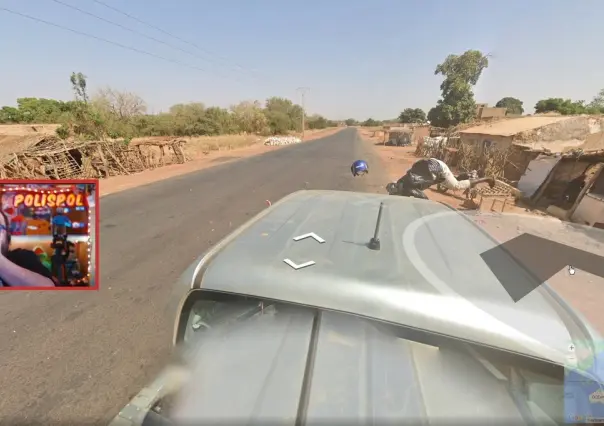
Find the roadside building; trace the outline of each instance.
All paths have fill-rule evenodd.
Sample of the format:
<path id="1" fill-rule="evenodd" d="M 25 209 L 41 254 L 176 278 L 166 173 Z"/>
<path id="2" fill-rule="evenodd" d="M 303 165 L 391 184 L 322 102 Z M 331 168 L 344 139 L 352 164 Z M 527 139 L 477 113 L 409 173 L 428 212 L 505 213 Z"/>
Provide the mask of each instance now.
<path id="1" fill-rule="evenodd" d="M 476 105 L 476 120 L 493 120 L 498 119 L 505 118 L 507 114 L 507 108 L 495 107 L 489 107 L 487 103 L 480 103 Z"/>
<path id="2" fill-rule="evenodd" d="M 525 192 L 525 197 L 537 206 L 546 207 L 549 213 L 559 218 L 591 226 L 604 227 L 604 161 L 604 131 L 589 135 L 581 146 L 573 148 L 566 148 L 561 152 L 553 152 L 542 153 L 527 167 L 532 170 L 533 181 L 529 186 L 534 190 Z M 519 188 L 528 186 L 523 181 L 531 180 L 529 172 L 520 181 Z M 540 168 L 542 173 L 536 173 Z"/>
<path id="3" fill-rule="evenodd" d="M 413 133 L 412 137 L 413 143 L 417 145 L 427 137 L 430 137 L 431 133 L 431 126 L 422 124 L 421 125 L 417 125 L 413 126 Z"/>
<path id="4" fill-rule="evenodd" d="M 461 145 L 470 146 L 482 156 L 486 155 L 486 151 L 491 150 L 507 151 L 503 177 L 510 182 L 518 182 L 525 173 L 530 162 L 536 159 L 542 153 L 560 153 L 567 149 L 575 148 L 584 144 L 588 136 L 604 130 L 604 119 L 587 116 L 551 116 L 543 115 L 499 120 L 495 122 L 482 124 L 459 131 Z"/>
<path id="5" fill-rule="evenodd" d="M 396 145 L 403 146 L 411 144 L 417 145 L 426 137 L 430 136 L 431 127 L 429 125 L 419 124 L 404 124 L 406 125 L 384 126 L 384 143 L 390 145 Z"/>

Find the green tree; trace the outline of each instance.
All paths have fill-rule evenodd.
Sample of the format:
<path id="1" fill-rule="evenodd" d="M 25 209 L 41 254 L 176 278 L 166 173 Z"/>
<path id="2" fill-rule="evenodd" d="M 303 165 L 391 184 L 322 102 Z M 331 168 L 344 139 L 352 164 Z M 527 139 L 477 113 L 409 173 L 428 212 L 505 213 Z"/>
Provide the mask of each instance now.
<path id="1" fill-rule="evenodd" d="M 316 114 L 307 118 L 307 127 L 310 129 L 324 129 L 332 126 L 330 126 L 331 122 L 321 115 Z"/>
<path id="2" fill-rule="evenodd" d="M 426 121 L 426 113 L 422 109 L 418 108 L 412 109 L 414 108 L 407 108 L 401 112 L 398 118 L 400 122 L 405 124 L 410 123 L 422 123 Z"/>
<path id="3" fill-rule="evenodd" d="M 446 126 L 446 122 L 442 121 L 441 116 L 442 118 L 442 106 L 437 104 L 437 105 L 429 110 L 427 115 L 427 119 L 433 127 L 434 126 L 439 127 Z"/>
<path id="4" fill-rule="evenodd" d="M 217 107 L 211 107 L 206 109 L 201 121 L 203 135 L 214 136 L 225 134 L 232 134 L 237 132 L 237 127 L 234 122 L 232 114 L 226 109 Z"/>
<path id="5" fill-rule="evenodd" d="M 91 101 L 91 106 L 100 116 L 105 125 L 106 134 L 113 138 L 122 138 L 131 139 L 140 133 L 139 119 L 146 113 L 146 105 L 143 99 L 139 96 L 130 92 L 122 92 L 110 88 L 106 88 L 98 91 Z"/>
<path id="6" fill-rule="evenodd" d="M 169 108 L 169 113 L 173 115 L 173 116 L 190 118 L 194 120 L 202 116 L 206 108 L 204 104 L 199 102 L 191 102 L 193 103 L 181 104 L 175 104 Z"/>
<path id="7" fill-rule="evenodd" d="M 496 103 L 495 107 L 502 108 L 507 108 L 507 113 L 512 114 L 523 114 L 524 111 L 523 106 L 523 102 L 516 98 L 512 97 L 504 97 Z"/>
<path id="8" fill-rule="evenodd" d="M 299 105 L 293 104 L 292 100 L 278 97 L 274 97 L 267 99 L 264 113 L 268 120 L 271 131 L 274 134 L 282 134 L 294 130 L 301 131 L 301 125 L 303 110 Z"/>
<path id="9" fill-rule="evenodd" d="M 108 87 L 100 90 L 97 93 L 93 98 L 93 102 L 96 108 L 110 114 L 115 118 L 121 120 L 128 120 L 134 117 L 146 114 L 147 108 L 145 101 L 139 96 L 131 92 L 123 91 L 118 91 Z"/>
<path id="10" fill-rule="evenodd" d="M 344 121 L 347 126 L 354 126 L 358 124 L 357 120 L 350 118 Z"/>
<path id="11" fill-rule="evenodd" d="M 19 98 L 17 101 L 17 108 L 11 107 L 4 107 L 4 117 L 0 117 L 0 121 L 7 122 L 40 123 L 57 123 L 65 116 L 69 114 L 73 108 L 73 103 L 41 98 Z"/>
<path id="12" fill-rule="evenodd" d="M 64 126 L 59 136 L 64 138 L 67 134 L 72 132 L 76 135 L 82 138 L 94 140 L 101 140 L 106 136 L 105 125 L 100 114 L 88 103 L 89 99 L 87 91 L 87 77 L 80 72 L 76 73 L 71 73 L 70 80 L 75 98 L 73 105 L 73 111 L 68 123 L 64 123 Z M 67 133 L 66 128 L 72 129 Z"/>
<path id="13" fill-rule="evenodd" d="M 245 101 L 231 107 L 234 118 L 240 131 L 250 133 L 257 134 L 266 133 L 268 126 L 268 121 L 259 102 L 255 101 Z"/>
<path id="14" fill-rule="evenodd" d="M 172 123 L 166 131 L 170 131 L 177 136 L 193 136 L 204 135 L 207 129 L 203 119 L 206 109 L 204 104 L 200 103 L 190 103 L 186 104 L 177 104 L 170 107 L 168 114 L 163 114 L 163 123 L 167 124 Z"/>
<path id="15" fill-rule="evenodd" d="M 569 115 L 582 114 L 588 112 L 584 101 L 572 101 L 571 99 L 555 98 L 547 98 L 537 102 L 535 106 L 535 112 L 540 113 L 557 112 L 563 115 Z"/>
<path id="16" fill-rule="evenodd" d="M 292 125 L 290 117 L 286 113 L 279 111 L 272 111 L 266 113 L 269 125 L 270 133 L 274 135 L 286 134 L 290 130 Z"/>
<path id="17" fill-rule="evenodd" d="M 442 92 L 442 98 L 437 102 L 437 106 L 429 111 L 428 117 L 432 124 L 439 127 L 447 127 L 470 121 L 474 118 L 476 106 L 472 89 L 477 83 L 484 69 L 488 68 L 488 56 L 476 50 L 469 50 L 460 55 L 449 55 L 442 64 L 437 65 L 434 75 L 442 75 L 444 79 L 440 87 Z"/>
<path id="18" fill-rule="evenodd" d="M 19 123 L 24 121 L 20 110 L 17 108 L 5 106 L 0 109 L 0 123 Z"/>
<path id="19" fill-rule="evenodd" d="M 70 81 L 72 85 L 72 89 L 74 92 L 76 99 L 76 101 L 80 101 L 86 103 L 88 102 L 87 85 L 87 77 L 80 72 L 77 73 L 73 72 L 70 77 Z"/>
<path id="20" fill-rule="evenodd" d="M 595 96 L 588 106 L 592 113 L 597 113 L 604 114 L 604 89 L 601 89 L 599 93 Z"/>
<path id="21" fill-rule="evenodd" d="M 207 107 L 202 103 L 174 104 L 167 113 L 147 114 L 145 101 L 135 93 L 117 91 L 111 88 L 101 89 L 90 99 L 87 90 L 88 86 L 86 76 L 81 73 L 73 73 L 69 76 L 75 100 L 65 102 L 57 100 L 40 98 L 17 98 L 17 107 L 5 106 L 0 108 L 0 123 L 44 123 L 61 124 L 56 134 L 64 140 L 72 136 L 84 139 L 122 138 L 126 140 L 139 136 L 188 136 L 230 134 L 240 132 L 263 134 L 286 134 L 293 130 L 301 130 L 303 108 L 288 99 L 276 97 L 269 98 L 264 109 L 258 101 L 241 102 L 228 110 L 216 107 Z M 324 128 L 338 124 L 319 115 L 315 115 L 306 119 L 309 128 Z"/>
<path id="22" fill-rule="evenodd" d="M 369 118 L 361 124 L 362 126 L 367 127 L 375 127 L 381 125 L 381 122 L 375 120 L 371 118 Z"/>

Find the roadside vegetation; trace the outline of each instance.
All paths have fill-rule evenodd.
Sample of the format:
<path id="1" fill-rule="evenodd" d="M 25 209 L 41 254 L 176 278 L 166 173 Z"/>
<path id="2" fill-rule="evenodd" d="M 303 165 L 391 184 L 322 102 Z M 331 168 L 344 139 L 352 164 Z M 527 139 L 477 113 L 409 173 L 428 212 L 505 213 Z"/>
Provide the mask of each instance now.
<path id="1" fill-rule="evenodd" d="M 257 101 L 244 101 L 227 108 L 207 106 L 202 103 L 190 103 L 173 105 L 168 112 L 157 114 L 148 114 L 146 102 L 135 93 L 118 91 L 111 88 L 104 88 L 89 97 L 87 77 L 81 73 L 73 73 L 69 79 L 74 93 L 74 99 L 69 101 L 39 98 L 18 98 L 16 107 L 6 106 L 0 108 L 0 124 L 60 124 L 56 135 L 63 139 L 72 137 L 89 140 L 118 139 L 130 140 L 136 137 L 159 136 L 193 137 L 243 134 L 266 135 L 277 135 L 301 131 L 303 108 L 286 98 L 274 97 L 267 99 L 264 103 Z M 337 123 L 319 115 L 305 116 L 306 129 L 323 129 L 337 126 Z"/>
<path id="2" fill-rule="evenodd" d="M 432 126 L 446 128 L 473 121 L 476 110 L 476 104 L 473 89 L 478 82 L 483 72 L 489 65 L 489 55 L 476 50 L 469 50 L 460 55 L 451 54 L 440 64 L 436 66 L 434 74 L 444 77 L 440 86 L 441 96 L 436 105 L 426 113 L 420 108 L 406 108 L 400 114 L 397 120 L 386 120 L 386 122 L 398 121 L 405 124 L 422 123 L 429 121 Z M 562 115 L 595 114 L 604 114 L 604 88 L 590 102 L 553 97 L 538 101 L 534 107 L 536 114 L 551 113 L 557 113 Z M 509 96 L 503 98 L 496 103 L 495 107 L 506 107 L 508 114 L 519 115 L 525 113 L 523 102 L 517 98 Z M 384 123 L 370 119 L 361 125 L 376 126 Z"/>

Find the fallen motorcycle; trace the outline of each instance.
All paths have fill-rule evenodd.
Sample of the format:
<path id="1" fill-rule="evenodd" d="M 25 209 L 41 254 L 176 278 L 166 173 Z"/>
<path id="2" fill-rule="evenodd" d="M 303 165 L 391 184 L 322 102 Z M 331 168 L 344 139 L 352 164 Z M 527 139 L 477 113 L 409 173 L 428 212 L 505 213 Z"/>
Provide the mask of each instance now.
<path id="1" fill-rule="evenodd" d="M 417 188 L 409 189 L 405 189 L 403 184 L 399 187 L 399 182 L 395 183 L 394 182 L 387 184 L 386 189 L 390 196 L 391 195 L 409 197 L 423 199 L 427 199 L 427 197 L 421 189 Z"/>
<path id="2" fill-rule="evenodd" d="M 397 187 L 396 183 L 392 182 L 387 184 L 386 189 L 390 196 L 391 195 L 396 195 L 398 194 Z"/>

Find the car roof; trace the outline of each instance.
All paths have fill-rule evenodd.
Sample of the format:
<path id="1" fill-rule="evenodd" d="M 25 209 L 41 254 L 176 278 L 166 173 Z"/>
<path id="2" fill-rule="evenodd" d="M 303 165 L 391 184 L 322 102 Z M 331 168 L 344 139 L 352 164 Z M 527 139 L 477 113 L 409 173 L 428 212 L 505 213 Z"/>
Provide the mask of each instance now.
<path id="1" fill-rule="evenodd" d="M 479 255 L 496 246 L 497 242 L 488 236 L 463 214 L 437 202 L 412 198 L 353 192 L 307 190 L 296 192 L 270 207 L 239 230 L 211 256 L 204 258 L 193 286 L 213 291 L 236 293 L 350 313 L 449 336 L 563 364 L 572 338 L 589 339 L 579 317 L 547 288 L 543 286 L 515 303 Z M 535 278 L 510 258 L 505 260 L 518 282 L 532 282 Z M 366 246 L 373 235 L 381 202 L 384 206 L 379 235 L 381 250 L 372 250 Z M 285 259 L 299 265 L 313 260 L 313 265 L 295 270 Z M 297 241 L 293 239 L 313 232 L 323 243 L 309 237 Z"/>
<path id="2" fill-rule="evenodd" d="M 417 424 L 461 423 L 466 424 L 483 423 L 532 424 L 536 418 L 545 423 L 563 420 L 563 406 L 557 403 L 564 381 L 564 367 L 516 356 L 506 356 L 471 345 L 440 338 L 422 339 L 422 333 L 409 333 L 397 326 L 389 326 L 353 315 L 278 303 L 264 306 L 253 315 L 236 321 L 214 322 L 183 346 L 176 360 L 166 368 L 118 414 L 111 426 L 194 424 L 235 424 L 264 425 L 277 419 L 282 424 L 318 425 L 327 423 L 378 424 L 410 423 Z"/>

